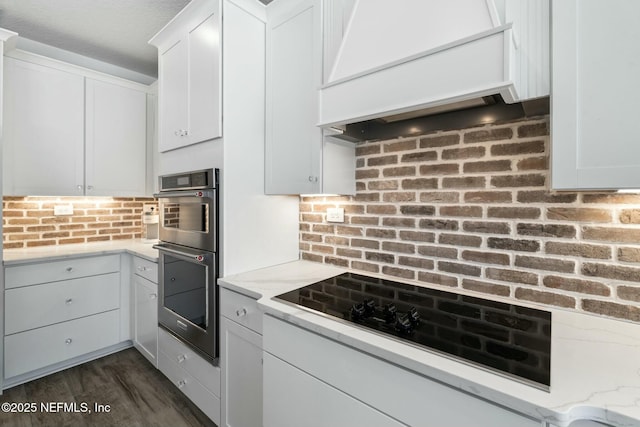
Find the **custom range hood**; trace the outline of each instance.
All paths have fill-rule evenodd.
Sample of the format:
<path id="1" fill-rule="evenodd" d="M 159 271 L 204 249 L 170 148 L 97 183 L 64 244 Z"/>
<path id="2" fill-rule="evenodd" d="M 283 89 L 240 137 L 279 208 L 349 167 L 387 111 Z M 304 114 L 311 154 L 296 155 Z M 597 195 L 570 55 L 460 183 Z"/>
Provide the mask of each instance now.
<path id="1" fill-rule="evenodd" d="M 329 0 L 324 3 L 324 83 L 320 90 L 319 126 L 351 130 L 344 137 L 371 140 L 390 123 L 398 123 L 427 115 L 455 121 L 463 116 L 450 115 L 451 111 L 476 111 L 478 124 L 487 123 L 491 115 L 498 117 L 505 111 L 507 120 L 523 109 L 521 102 L 543 97 L 543 103 L 535 103 L 534 111 L 548 104 L 549 86 L 549 0 L 372 0 Z M 354 135 L 354 126 L 363 136 Z M 477 108 L 487 105 L 487 110 Z"/>

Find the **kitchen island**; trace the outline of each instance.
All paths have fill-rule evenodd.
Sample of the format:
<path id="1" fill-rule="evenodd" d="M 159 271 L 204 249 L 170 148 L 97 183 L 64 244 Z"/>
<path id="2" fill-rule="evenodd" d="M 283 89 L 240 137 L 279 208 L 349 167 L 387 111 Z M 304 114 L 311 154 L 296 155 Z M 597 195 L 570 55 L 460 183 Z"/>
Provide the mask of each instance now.
<path id="1" fill-rule="evenodd" d="M 276 359 L 268 350 L 278 351 L 270 341 L 277 334 L 269 335 L 269 330 L 288 329 L 293 337 L 303 338 L 308 335 L 315 340 L 338 345 L 388 363 L 402 370 L 490 404 L 495 408 L 506 409 L 522 417 L 523 422 L 551 426 L 596 426 L 595 421 L 614 426 L 640 426 L 640 325 L 558 309 L 552 309 L 551 359 L 551 385 L 547 391 L 440 354 L 397 341 L 295 306 L 271 300 L 273 296 L 343 273 L 346 269 L 305 261 L 298 261 L 273 267 L 223 278 L 219 282 L 222 287 L 257 299 L 259 308 L 264 312 L 265 328 L 264 336 L 265 360 Z M 345 360 L 325 360 L 324 365 L 345 365 Z M 265 395 L 265 415 L 268 411 L 267 400 L 270 396 Z M 417 286 L 427 286 L 423 283 L 408 282 Z M 520 305 L 538 308 L 534 305 L 525 303 Z M 507 302 L 497 297 L 492 299 L 499 302 Z M 265 367 L 265 382 L 269 378 Z"/>

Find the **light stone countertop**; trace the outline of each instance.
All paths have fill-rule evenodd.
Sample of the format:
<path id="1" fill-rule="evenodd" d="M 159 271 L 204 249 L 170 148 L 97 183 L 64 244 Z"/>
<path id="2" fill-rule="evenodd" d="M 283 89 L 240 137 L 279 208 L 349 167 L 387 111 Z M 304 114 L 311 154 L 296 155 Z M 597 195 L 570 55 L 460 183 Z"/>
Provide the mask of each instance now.
<path id="1" fill-rule="evenodd" d="M 69 257 L 102 255 L 123 252 L 127 252 L 144 258 L 154 262 L 158 262 L 158 250 L 153 248 L 153 243 L 142 242 L 139 238 L 129 240 L 121 240 L 102 242 L 49 246 L 15 249 L 4 249 L 2 253 L 3 255 L 3 262 L 4 266 L 69 258 Z"/>
<path id="2" fill-rule="evenodd" d="M 551 386 L 549 391 L 541 390 L 495 373 L 478 368 L 451 358 L 393 340 L 300 308 L 272 300 L 273 296 L 343 273 L 346 269 L 305 261 L 297 261 L 276 266 L 222 278 L 218 281 L 222 287 L 259 299 L 259 305 L 264 312 L 414 371 L 521 413 L 564 427 L 577 420 L 594 420 L 618 427 L 640 426 L 640 325 L 585 314 L 522 303 L 521 305 L 552 311 Z M 481 296 L 498 301 L 512 303 L 504 299 Z M 414 285 L 425 286 L 424 283 L 405 281 Z M 453 290 L 433 285 L 435 289 Z M 455 292 L 472 294 L 456 288 Z"/>

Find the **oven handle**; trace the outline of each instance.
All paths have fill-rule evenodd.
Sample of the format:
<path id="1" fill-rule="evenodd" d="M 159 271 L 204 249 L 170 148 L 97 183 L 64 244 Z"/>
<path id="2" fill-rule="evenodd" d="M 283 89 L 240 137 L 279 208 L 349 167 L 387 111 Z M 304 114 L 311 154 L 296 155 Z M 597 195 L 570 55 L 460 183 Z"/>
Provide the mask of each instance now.
<path id="1" fill-rule="evenodd" d="M 153 197 L 160 199 L 163 198 L 175 198 L 194 197 L 209 198 L 213 198 L 214 193 L 216 189 L 203 189 L 199 190 L 195 189 L 193 190 L 171 191 L 167 192 L 163 192 L 154 194 Z"/>
<path id="2" fill-rule="evenodd" d="M 187 260 L 194 262 L 194 261 L 201 263 L 207 260 L 208 254 L 206 253 L 199 253 L 195 252 L 191 253 L 174 249 L 161 244 L 157 244 L 152 247 L 158 250 L 182 257 Z"/>

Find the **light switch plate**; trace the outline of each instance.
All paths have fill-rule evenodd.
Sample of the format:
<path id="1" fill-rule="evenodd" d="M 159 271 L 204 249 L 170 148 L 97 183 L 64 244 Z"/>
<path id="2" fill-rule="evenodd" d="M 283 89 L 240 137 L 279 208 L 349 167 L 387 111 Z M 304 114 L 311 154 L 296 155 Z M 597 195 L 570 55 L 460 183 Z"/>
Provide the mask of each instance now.
<path id="1" fill-rule="evenodd" d="M 331 222 L 344 223 L 344 208 L 327 208 L 327 222 Z"/>
<path id="2" fill-rule="evenodd" d="M 55 216 L 68 215 L 73 215 L 73 205 L 69 204 L 67 205 L 54 205 L 54 214 Z"/>

